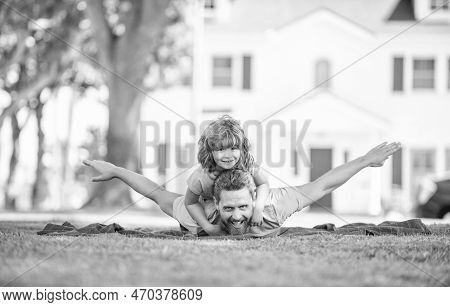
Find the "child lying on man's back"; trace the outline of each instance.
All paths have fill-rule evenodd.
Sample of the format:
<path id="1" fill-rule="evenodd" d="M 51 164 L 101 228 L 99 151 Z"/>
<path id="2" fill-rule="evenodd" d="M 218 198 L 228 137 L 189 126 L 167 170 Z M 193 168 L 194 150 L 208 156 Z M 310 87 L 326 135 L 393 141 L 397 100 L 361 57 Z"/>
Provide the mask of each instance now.
<path id="1" fill-rule="evenodd" d="M 185 197 L 185 204 L 188 211 L 194 220 L 210 235 L 217 235 L 223 233 L 219 225 L 214 225 L 209 222 L 202 205 L 203 201 L 213 199 L 213 194 L 214 180 L 223 170 L 236 169 L 240 169 L 251 173 L 257 186 L 256 191 L 256 198 L 254 212 L 250 222 L 251 226 L 259 226 L 262 222 L 262 212 L 269 193 L 269 184 L 257 165 L 255 164 L 253 156 L 249 153 L 250 147 L 249 141 L 245 135 L 238 121 L 226 115 L 214 121 L 203 131 L 199 141 L 199 147 L 198 160 L 201 166 L 195 170 L 188 180 L 188 187 Z M 233 220 L 237 227 L 244 221 L 238 220 Z"/>

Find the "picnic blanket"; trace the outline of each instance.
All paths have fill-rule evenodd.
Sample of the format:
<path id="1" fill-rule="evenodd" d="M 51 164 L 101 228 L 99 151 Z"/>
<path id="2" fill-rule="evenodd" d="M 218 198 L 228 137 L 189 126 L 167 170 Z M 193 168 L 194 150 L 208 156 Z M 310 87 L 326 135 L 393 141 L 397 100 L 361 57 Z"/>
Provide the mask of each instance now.
<path id="1" fill-rule="evenodd" d="M 378 225 L 362 223 L 351 223 L 338 228 L 333 224 L 324 224 L 316 226 L 312 228 L 294 227 L 282 227 L 264 235 L 245 234 L 245 235 L 215 237 L 215 236 L 194 235 L 188 232 L 179 230 L 154 230 L 146 228 L 127 229 L 115 223 L 107 225 L 96 223 L 79 228 L 76 227 L 69 222 L 65 222 L 61 225 L 49 223 L 41 231 L 37 232 L 38 235 L 59 236 L 86 236 L 110 233 L 117 233 L 128 236 L 135 237 L 161 238 L 174 239 L 245 239 L 261 237 L 272 237 L 276 236 L 289 237 L 319 234 L 330 235 L 330 234 L 349 235 L 369 235 L 373 236 L 386 235 L 403 235 L 426 234 L 432 233 L 420 219 L 412 219 L 401 222 L 386 221 Z"/>

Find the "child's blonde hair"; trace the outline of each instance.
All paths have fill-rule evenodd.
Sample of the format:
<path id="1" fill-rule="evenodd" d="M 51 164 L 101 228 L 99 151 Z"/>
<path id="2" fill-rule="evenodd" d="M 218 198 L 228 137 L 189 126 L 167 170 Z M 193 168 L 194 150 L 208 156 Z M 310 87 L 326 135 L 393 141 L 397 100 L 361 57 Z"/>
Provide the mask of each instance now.
<path id="1" fill-rule="evenodd" d="M 232 147 L 236 147 L 240 149 L 241 153 L 239 161 L 234 168 L 253 173 L 255 169 L 255 164 L 253 156 L 250 153 L 250 143 L 239 123 L 239 122 L 228 115 L 223 115 L 208 125 L 203 132 L 198 143 L 199 145 L 198 160 L 204 169 L 211 171 L 215 170 L 216 164 L 213 157 L 213 151 L 218 151 Z"/>

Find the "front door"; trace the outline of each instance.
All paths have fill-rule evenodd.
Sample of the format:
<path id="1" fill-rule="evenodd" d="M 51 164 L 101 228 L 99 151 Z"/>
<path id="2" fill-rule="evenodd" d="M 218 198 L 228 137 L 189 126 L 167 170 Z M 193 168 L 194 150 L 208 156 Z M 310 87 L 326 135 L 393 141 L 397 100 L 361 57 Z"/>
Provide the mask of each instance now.
<path id="1" fill-rule="evenodd" d="M 310 171 L 310 180 L 311 182 L 315 180 L 328 171 L 332 169 L 332 148 L 311 148 L 310 153 L 311 164 Z M 316 211 L 322 211 L 329 212 L 332 208 L 332 198 L 331 193 L 326 195 L 311 205 L 311 210 Z"/>

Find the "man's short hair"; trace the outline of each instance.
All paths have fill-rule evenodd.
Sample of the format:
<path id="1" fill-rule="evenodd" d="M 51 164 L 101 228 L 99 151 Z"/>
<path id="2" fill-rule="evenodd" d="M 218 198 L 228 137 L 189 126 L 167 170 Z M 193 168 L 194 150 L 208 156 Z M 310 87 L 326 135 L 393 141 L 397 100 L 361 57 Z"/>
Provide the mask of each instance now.
<path id="1" fill-rule="evenodd" d="M 255 199 L 256 187 L 253 177 L 249 172 L 238 170 L 232 169 L 234 170 L 225 170 L 216 178 L 214 186 L 214 197 L 217 203 L 220 201 L 220 195 L 223 190 L 228 191 L 238 191 L 244 188 L 248 189 L 253 199 Z"/>

